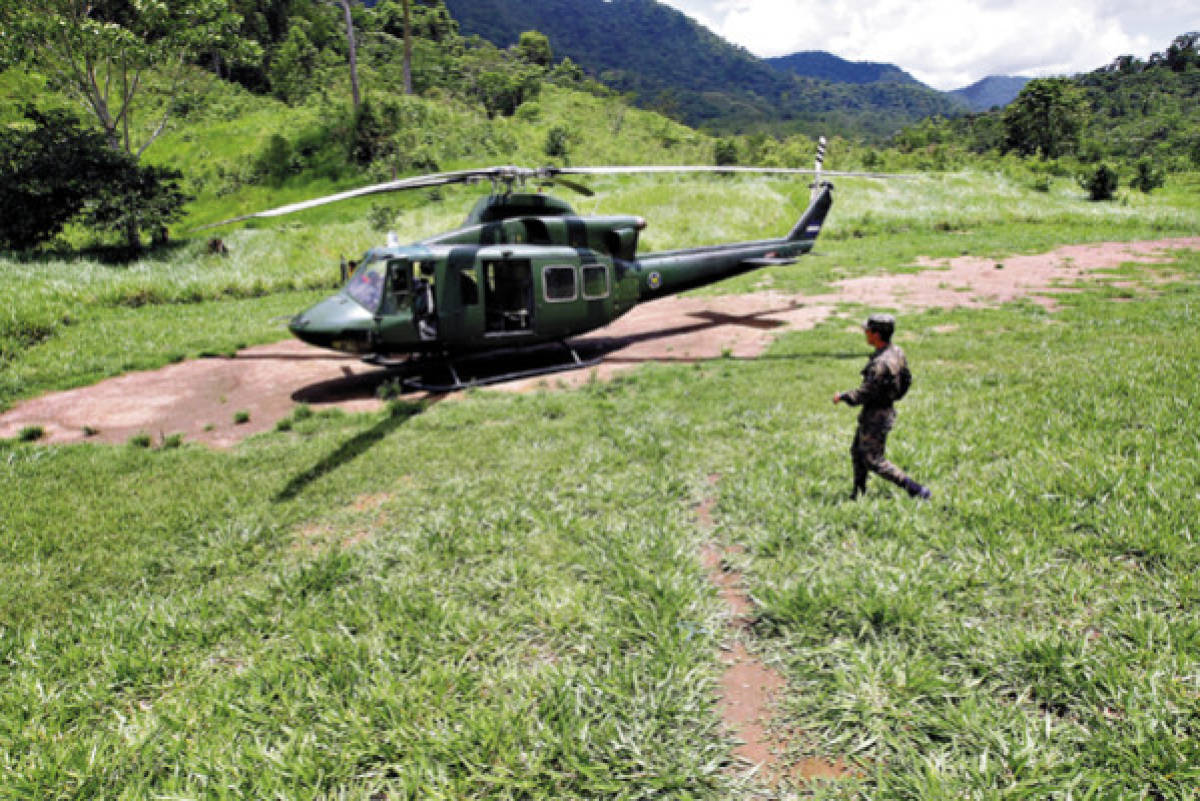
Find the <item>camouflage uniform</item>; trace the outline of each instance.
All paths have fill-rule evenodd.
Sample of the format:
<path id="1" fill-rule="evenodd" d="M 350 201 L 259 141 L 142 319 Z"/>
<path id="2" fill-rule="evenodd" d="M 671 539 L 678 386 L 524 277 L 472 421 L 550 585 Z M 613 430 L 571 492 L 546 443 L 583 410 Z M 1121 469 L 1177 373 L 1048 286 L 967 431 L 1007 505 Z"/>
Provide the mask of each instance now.
<path id="1" fill-rule="evenodd" d="M 907 372 L 907 362 L 902 350 L 890 342 L 875 351 L 862 371 L 863 382 L 858 388 L 839 394 L 840 400 L 852 406 L 861 406 L 856 433 L 850 449 L 854 472 L 854 498 L 865 491 L 868 471 L 872 471 L 903 488 L 911 494 L 929 498 L 929 492 L 911 479 L 901 470 L 885 458 L 886 439 L 898 416 L 892 404 L 902 391 L 901 375 Z M 894 324 L 890 317 L 880 315 L 879 319 L 889 338 Z M 873 328 L 877 318 L 873 316 L 863 328 Z"/>

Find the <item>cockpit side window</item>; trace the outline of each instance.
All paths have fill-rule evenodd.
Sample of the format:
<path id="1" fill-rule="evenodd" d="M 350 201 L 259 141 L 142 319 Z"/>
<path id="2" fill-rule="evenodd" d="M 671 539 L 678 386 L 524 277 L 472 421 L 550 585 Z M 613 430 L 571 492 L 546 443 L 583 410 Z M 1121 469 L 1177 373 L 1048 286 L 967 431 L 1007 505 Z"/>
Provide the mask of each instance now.
<path id="1" fill-rule="evenodd" d="M 379 260 L 369 261 L 364 262 L 355 270 L 345 288 L 346 293 L 357 302 L 370 312 L 375 313 L 379 308 L 386 281 L 386 262 Z"/>

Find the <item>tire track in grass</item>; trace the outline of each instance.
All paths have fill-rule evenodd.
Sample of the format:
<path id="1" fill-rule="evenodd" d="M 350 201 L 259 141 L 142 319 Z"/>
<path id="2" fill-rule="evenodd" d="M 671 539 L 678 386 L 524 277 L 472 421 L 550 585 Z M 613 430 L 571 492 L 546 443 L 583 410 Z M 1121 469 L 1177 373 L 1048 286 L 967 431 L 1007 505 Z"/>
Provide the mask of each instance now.
<path id="1" fill-rule="evenodd" d="M 775 700 L 786 685 L 784 677 L 747 649 L 744 640 L 755 618 L 755 606 L 743 586 L 743 575 L 730 567 L 729 560 L 744 552 L 744 547 L 736 544 L 726 545 L 709 539 L 700 549 L 699 558 L 708 575 L 709 580 L 718 591 L 727 611 L 726 638 L 717 657 L 725 667 L 721 677 L 717 707 L 725 729 L 741 741 L 732 751 L 735 761 L 747 766 L 746 777 L 757 775 L 767 786 L 776 787 L 785 779 L 798 784 L 814 779 L 835 779 L 848 774 L 843 760 L 830 761 L 818 758 L 805 758 L 793 764 L 786 764 L 783 760 L 789 741 L 771 730 Z M 696 522 L 703 532 L 710 533 L 715 528 L 712 513 L 718 497 L 714 493 L 706 496 L 695 509 Z M 715 489 L 720 480 L 718 473 L 708 476 L 708 484 Z"/>

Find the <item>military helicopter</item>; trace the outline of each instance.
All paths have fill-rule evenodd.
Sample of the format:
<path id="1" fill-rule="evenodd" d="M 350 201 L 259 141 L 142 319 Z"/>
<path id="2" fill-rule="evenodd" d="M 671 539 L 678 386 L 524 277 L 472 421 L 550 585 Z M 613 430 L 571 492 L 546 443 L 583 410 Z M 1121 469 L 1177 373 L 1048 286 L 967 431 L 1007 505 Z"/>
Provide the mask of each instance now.
<path id="1" fill-rule="evenodd" d="M 206 228 L 252 218 L 274 217 L 338 201 L 378 193 L 491 181 L 492 192 L 477 202 L 460 228 L 403 245 L 390 233 L 386 246 L 369 249 L 351 271 L 343 262 L 343 288 L 335 294 L 294 316 L 287 325 L 294 336 L 313 345 L 362 356 L 366 362 L 398 369 L 407 388 L 440 392 L 587 366 L 599 359 L 585 360 L 567 340 L 606 325 L 642 303 L 770 265 L 789 264 L 811 250 L 832 204 L 832 184 L 822 179 L 824 141 L 822 137 L 814 169 L 692 166 L 676 167 L 493 167 L 425 175 L 377 184 L 216 223 Z M 522 191 L 526 182 L 557 184 L 590 196 L 592 190 L 564 176 L 631 174 L 635 173 L 762 173 L 815 175 L 810 203 L 790 232 L 779 238 L 637 254 L 638 239 L 647 222 L 640 216 L 579 217 L 567 203 L 551 195 Z M 459 368 L 464 362 L 557 343 L 563 356 L 550 364 L 462 379 Z M 868 173 L 825 172 L 829 175 L 878 176 Z"/>

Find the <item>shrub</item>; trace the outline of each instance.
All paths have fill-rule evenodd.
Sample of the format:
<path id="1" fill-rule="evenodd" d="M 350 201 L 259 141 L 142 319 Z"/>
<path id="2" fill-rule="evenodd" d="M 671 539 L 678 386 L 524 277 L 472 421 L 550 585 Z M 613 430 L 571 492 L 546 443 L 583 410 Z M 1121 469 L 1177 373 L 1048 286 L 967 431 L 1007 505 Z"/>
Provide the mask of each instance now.
<path id="1" fill-rule="evenodd" d="M 569 133 L 565 127 L 557 124 L 548 131 L 544 147 L 544 151 L 547 156 L 566 158 L 569 154 Z"/>
<path id="2" fill-rule="evenodd" d="M 370 226 L 373 230 L 382 231 L 389 229 L 400 215 L 400 210 L 396 207 L 387 204 L 379 203 L 373 203 L 370 208 L 367 214 L 367 219 Z"/>
<path id="3" fill-rule="evenodd" d="M 1137 162 L 1135 175 L 1129 183 L 1132 187 L 1148 194 L 1155 189 L 1163 186 L 1165 182 L 1164 172 L 1148 157 L 1144 157 Z"/>
<path id="4" fill-rule="evenodd" d="M 280 186 L 296 168 L 296 154 L 292 145 L 285 137 L 277 133 L 271 136 L 266 145 L 255 160 L 255 171 L 267 179 L 272 186 Z"/>
<path id="5" fill-rule="evenodd" d="M 1101 163 L 1092 173 L 1081 173 L 1078 180 L 1081 187 L 1088 191 L 1090 199 L 1094 201 L 1111 200 L 1119 184 L 1118 176 L 1115 170 L 1108 165 Z"/>
<path id="6" fill-rule="evenodd" d="M 246 410 L 240 410 L 234 413 L 233 420 L 235 424 L 244 424 L 250 422 L 250 413 Z"/>
<path id="7" fill-rule="evenodd" d="M 40 111 L 29 105 L 23 112 L 25 124 L 0 127 L 0 207 L 6 211 L 0 217 L 0 246 L 21 250 L 34 247 L 52 239 L 61 232 L 66 224 L 83 212 L 86 204 L 128 167 L 126 158 L 108 145 L 102 133 L 84 128 L 76 117 L 65 111 Z"/>
<path id="8" fill-rule="evenodd" d="M 31 442 L 40 439 L 44 436 L 45 432 L 43 426 L 33 425 L 22 428 L 17 436 L 20 442 Z"/>
<path id="9" fill-rule="evenodd" d="M 714 164 L 720 166 L 736 165 L 738 162 L 738 150 L 736 141 L 732 138 L 723 138 L 715 141 L 713 147 L 713 156 Z"/>

